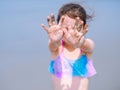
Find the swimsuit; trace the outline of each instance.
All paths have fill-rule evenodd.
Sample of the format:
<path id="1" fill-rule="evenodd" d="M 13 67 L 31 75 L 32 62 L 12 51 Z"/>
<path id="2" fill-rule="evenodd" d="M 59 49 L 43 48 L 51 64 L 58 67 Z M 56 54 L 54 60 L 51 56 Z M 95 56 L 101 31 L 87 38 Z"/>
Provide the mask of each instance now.
<path id="1" fill-rule="evenodd" d="M 96 71 L 93 65 L 93 64 L 92 60 L 88 60 L 87 56 L 83 54 L 77 59 L 75 60 L 71 60 L 66 58 L 63 53 L 63 48 L 62 46 L 62 51 L 58 57 L 54 60 L 51 61 L 49 66 L 48 71 L 52 74 L 58 77 L 67 77 L 71 76 L 69 77 L 73 76 L 72 77 L 76 76 L 85 77 L 90 77 L 96 74 Z"/>

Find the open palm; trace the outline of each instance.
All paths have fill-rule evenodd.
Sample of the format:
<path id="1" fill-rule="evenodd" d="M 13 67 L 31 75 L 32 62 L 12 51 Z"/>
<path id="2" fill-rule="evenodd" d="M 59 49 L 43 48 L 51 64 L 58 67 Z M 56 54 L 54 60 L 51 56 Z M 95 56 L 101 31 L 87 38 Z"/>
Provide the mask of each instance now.
<path id="1" fill-rule="evenodd" d="M 64 18 L 63 17 L 61 18 L 59 23 L 57 25 L 57 21 L 56 23 L 55 18 L 53 14 L 52 13 L 50 17 L 47 17 L 47 20 L 49 27 L 48 27 L 43 24 L 42 23 L 42 28 L 48 33 L 49 37 L 52 42 L 57 42 L 61 40 L 63 36 L 63 31 L 61 30 L 61 26 Z"/>
<path id="2" fill-rule="evenodd" d="M 83 28 L 83 21 L 81 21 L 77 16 L 74 27 L 68 26 L 68 28 L 66 29 L 64 29 L 65 37 L 70 44 L 74 45 L 78 44 L 80 40 L 88 31 L 87 27 L 89 26 L 85 25 Z"/>

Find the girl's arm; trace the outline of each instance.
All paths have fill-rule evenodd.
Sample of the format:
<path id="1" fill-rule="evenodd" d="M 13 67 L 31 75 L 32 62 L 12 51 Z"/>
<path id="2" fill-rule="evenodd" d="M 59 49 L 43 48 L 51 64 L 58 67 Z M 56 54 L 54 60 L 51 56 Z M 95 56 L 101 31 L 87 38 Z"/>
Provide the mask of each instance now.
<path id="1" fill-rule="evenodd" d="M 94 49 L 95 44 L 94 44 L 93 40 L 89 39 L 85 39 L 84 36 L 80 41 L 81 45 L 80 43 L 80 49 L 81 47 L 82 51 L 88 54 L 92 54 Z"/>
<path id="2" fill-rule="evenodd" d="M 49 38 L 48 45 L 48 46 L 51 52 L 56 52 L 61 44 L 61 42 L 60 41 L 56 42 L 52 42 Z"/>
<path id="3" fill-rule="evenodd" d="M 47 20 L 49 27 L 45 26 L 47 25 L 42 24 L 42 28 L 46 31 L 49 37 L 48 46 L 51 52 L 55 52 L 58 48 L 60 46 L 60 42 L 63 37 L 63 32 L 61 26 L 63 22 L 64 18 L 65 17 L 61 17 L 60 21 L 59 22 L 58 24 L 55 20 L 55 18 L 54 14 L 51 14 L 51 15 L 47 17 Z"/>

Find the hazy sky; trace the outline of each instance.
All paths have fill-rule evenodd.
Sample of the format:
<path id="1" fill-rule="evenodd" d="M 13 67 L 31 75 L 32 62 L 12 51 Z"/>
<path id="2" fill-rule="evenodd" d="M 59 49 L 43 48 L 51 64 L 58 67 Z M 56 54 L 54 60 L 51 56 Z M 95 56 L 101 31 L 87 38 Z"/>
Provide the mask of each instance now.
<path id="1" fill-rule="evenodd" d="M 120 65 L 119 66 L 120 60 L 120 47 L 119 49 L 120 43 L 120 22 L 119 24 L 120 16 L 120 1 L 118 0 L 62 0 L 46 0 L 48 1 L 42 0 L 18 0 L 20 1 L 14 0 L 0 0 L 0 90 L 52 90 L 52 86 L 50 76 L 47 70 L 49 63 L 50 59 L 49 61 L 50 54 L 47 45 L 48 37 L 46 33 L 40 26 L 41 22 L 47 24 L 46 19 L 46 17 L 51 14 L 49 13 L 54 13 L 56 17 L 57 15 L 58 10 L 64 3 L 69 2 L 80 2 L 90 14 L 94 12 L 94 17 L 92 21 L 89 22 L 89 31 L 86 37 L 92 38 L 95 42 L 94 60 L 94 64 L 98 73 L 96 76 L 91 79 L 90 84 L 89 90 L 120 90 L 120 78 L 119 80 L 120 73 L 120 69 L 119 71 Z"/>

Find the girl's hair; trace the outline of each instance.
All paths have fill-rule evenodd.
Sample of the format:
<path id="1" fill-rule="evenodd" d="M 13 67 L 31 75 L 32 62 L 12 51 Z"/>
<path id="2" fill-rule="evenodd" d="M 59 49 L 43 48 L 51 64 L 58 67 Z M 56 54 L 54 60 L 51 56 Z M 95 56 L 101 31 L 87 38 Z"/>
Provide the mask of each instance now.
<path id="1" fill-rule="evenodd" d="M 87 15 L 85 10 L 81 5 L 73 3 L 69 3 L 64 5 L 59 9 L 57 20 L 58 23 L 60 19 L 63 15 L 68 15 L 70 17 L 76 19 L 74 18 L 78 17 L 82 20 L 83 20 L 85 26 L 86 22 L 86 20 L 92 18 L 92 16 L 88 15 Z"/>

